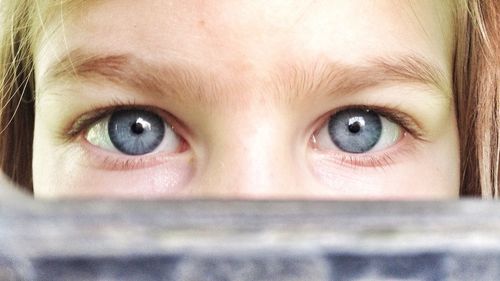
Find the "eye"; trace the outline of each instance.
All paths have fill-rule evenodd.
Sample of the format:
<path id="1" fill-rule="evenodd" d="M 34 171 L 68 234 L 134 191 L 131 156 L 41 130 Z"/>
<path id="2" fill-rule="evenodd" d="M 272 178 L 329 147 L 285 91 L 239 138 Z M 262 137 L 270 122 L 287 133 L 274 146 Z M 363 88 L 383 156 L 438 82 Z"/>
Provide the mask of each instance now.
<path id="1" fill-rule="evenodd" d="M 137 109 L 124 109 L 115 111 L 93 124 L 88 130 L 85 137 L 91 144 L 109 151 L 121 152 L 127 155 L 144 155 L 158 150 L 170 152 L 178 151 L 181 145 L 181 141 L 179 137 L 173 130 L 172 126 L 167 123 L 158 115 L 150 111 Z"/>
<path id="2" fill-rule="evenodd" d="M 398 125 L 372 110 L 351 108 L 337 112 L 330 117 L 327 122 L 318 132 L 314 137 L 316 146 L 322 149 L 339 149 L 344 152 L 358 154 L 386 149 L 396 143 L 402 137 L 402 128 Z"/>

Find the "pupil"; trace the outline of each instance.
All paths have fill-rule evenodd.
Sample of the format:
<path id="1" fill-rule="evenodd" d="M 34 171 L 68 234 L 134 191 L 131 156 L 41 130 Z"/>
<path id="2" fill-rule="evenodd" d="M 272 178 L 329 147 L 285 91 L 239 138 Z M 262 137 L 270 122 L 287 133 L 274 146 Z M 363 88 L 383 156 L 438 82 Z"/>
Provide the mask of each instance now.
<path id="1" fill-rule="evenodd" d="M 132 124 L 131 129 L 133 133 L 139 135 L 143 133 L 144 132 L 144 128 L 142 124 L 143 123 L 138 122 L 134 122 L 136 123 Z"/>
<path id="2" fill-rule="evenodd" d="M 356 133 L 360 132 L 361 128 L 361 125 L 359 121 L 357 121 L 353 123 L 348 125 L 348 128 L 351 133 Z"/>
<path id="3" fill-rule="evenodd" d="M 165 137 L 166 132 L 165 131 L 166 127 L 164 122 L 161 117 L 154 113 L 144 110 L 134 110 L 124 109 L 114 112 L 110 117 L 108 123 L 108 135 L 110 140 L 115 148 L 127 155 L 133 155 L 135 156 L 147 154 L 154 151 L 161 143 Z"/>
<path id="4" fill-rule="evenodd" d="M 383 129 L 382 126 L 381 117 L 376 113 L 370 110 L 360 109 L 354 109 L 342 110 L 331 117 L 328 124 L 328 132 L 332 142 L 342 151 L 350 153 L 364 153 L 369 151 L 377 144 L 381 137 Z"/>

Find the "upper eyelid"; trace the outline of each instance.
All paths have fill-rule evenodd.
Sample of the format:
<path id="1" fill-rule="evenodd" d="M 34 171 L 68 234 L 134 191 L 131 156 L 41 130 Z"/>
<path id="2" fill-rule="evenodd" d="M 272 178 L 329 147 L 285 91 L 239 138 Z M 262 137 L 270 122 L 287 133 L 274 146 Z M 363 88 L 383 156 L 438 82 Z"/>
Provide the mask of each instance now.
<path id="1" fill-rule="evenodd" d="M 351 109 L 365 109 L 374 111 L 376 113 L 401 126 L 413 136 L 419 140 L 426 141 L 425 137 L 427 133 L 420 123 L 410 116 L 402 111 L 397 109 L 380 106 L 363 105 L 357 104 L 359 105 L 353 104 L 336 108 L 323 115 L 313 123 L 314 132 L 318 131 L 326 125 L 329 119 L 337 113 L 344 110 Z"/>
<path id="2" fill-rule="evenodd" d="M 119 110 L 128 110 L 126 109 L 135 110 L 139 109 L 152 112 L 158 115 L 168 124 L 174 129 L 175 126 L 176 134 L 179 129 L 177 125 L 178 123 L 172 115 L 160 109 L 154 107 L 141 105 L 127 104 L 115 104 L 117 105 L 107 106 L 102 108 L 98 108 L 93 110 L 78 117 L 71 125 L 69 129 L 65 131 L 67 137 L 72 138 L 76 137 L 83 131 L 89 128 L 93 124 L 94 124 L 105 117 Z"/>
<path id="3" fill-rule="evenodd" d="M 391 121 L 396 123 L 401 126 L 408 131 L 415 137 L 422 140 L 425 140 L 425 136 L 427 133 L 422 125 L 418 121 L 411 117 L 407 114 L 398 110 L 390 109 L 382 107 L 368 107 L 366 108 L 372 110 Z"/>
<path id="4" fill-rule="evenodd" d="M 162 117 L 162 119 L 175 129 L 177 134 L 179 129 L 178 123 L 185 130 L 186 130 L 184 125 L 172 115 L 160 109 L 150 106 L 140 105 L 132 103 L 125 104 L 116 102 L 116 104 L 100 108 L 93 109 L 89 112 L 79 116 L 76 119 L 65 132 L 66 138 L 73 138 L 75 137 L 90 126 L 101 119 L 117 110 L 130 109 L 141 109 L 154 112 Z M 314 133 L 324 126 L 333 115 L 343 110 L 354 108 L 359 109 L 369 109 L 398 124 L 408 131 L 415 137 L 424 141 L 426 133 L 422 126 L 415 120 L 399 110 L 380 106 L 358 105 L 353 104 L 336 108 L 321 116 L 312 124 Z"/>
<path id="5" fill-rule="evenodd" d="M 73 138 L 77 136 L 83 129 L 88 127 L 104 117 L 104 116 L 103 112 L 91 112 L 79 117 L 73 122 L 68 130 L 64 130 L 66 136 L 70 138 Z"/>

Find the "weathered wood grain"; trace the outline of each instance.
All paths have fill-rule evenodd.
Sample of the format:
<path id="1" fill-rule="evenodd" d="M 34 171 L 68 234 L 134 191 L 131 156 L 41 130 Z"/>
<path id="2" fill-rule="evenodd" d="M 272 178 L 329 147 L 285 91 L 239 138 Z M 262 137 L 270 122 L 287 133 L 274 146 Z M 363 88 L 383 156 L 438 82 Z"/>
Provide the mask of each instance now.
<path id="1" fill-rule="evenodd" d="M 182 201 L 36 201 L 3 187 L 0 192 L 0 280 L 332 280 L 500 280 L 500 206 L 497 202 L 473 200 L 438 202 L 413 202 L 237 201 L 198 200 Z"/>

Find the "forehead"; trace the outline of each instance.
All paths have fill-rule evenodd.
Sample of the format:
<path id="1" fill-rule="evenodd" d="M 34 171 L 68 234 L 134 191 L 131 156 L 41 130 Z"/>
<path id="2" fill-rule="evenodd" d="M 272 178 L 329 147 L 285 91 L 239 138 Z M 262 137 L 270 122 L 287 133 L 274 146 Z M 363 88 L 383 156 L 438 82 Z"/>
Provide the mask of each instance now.
<path id="1" fill-rule="evenodd" d="M 58 32 L 48 33 L 42 41 L 38 64 L 43 69 L 72 49 L 82 48 L 101 53 L 132 53 L 136 56 L 156 61 L 165 58 L 183 61 L 210 70 L 231 72 L 232 76 L 264 73 L 277 64 L 288 61 L 304 61 L 327 60 L 350 64 L 359 64 L 368 58 L 382 56 L 389 57 L 400 54 L 415 54 L 427 58 L 446 70 L 451 69 L 452 43 L 453 39 L 452 8 L 448 1 L 423 0 L 413 1 L 380 0 L 366 1 L 337 0 L 317 1 L 274 0 L 270 1 L 178 0 L 167 1 L 154 0 L 105 0 L 80 3 L 59 17 L 64 21 L 57 24 Z"/>

